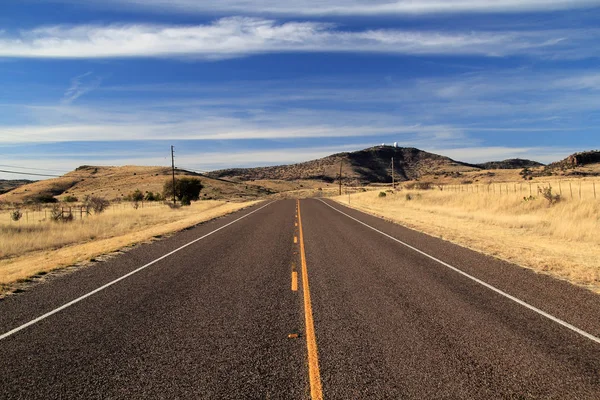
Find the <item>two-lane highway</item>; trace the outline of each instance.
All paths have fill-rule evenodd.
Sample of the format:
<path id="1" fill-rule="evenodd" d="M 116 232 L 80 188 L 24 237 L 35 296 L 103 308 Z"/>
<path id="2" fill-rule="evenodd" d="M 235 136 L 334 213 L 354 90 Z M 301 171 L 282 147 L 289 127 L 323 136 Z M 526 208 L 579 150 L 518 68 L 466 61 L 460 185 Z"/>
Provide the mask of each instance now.
<path id="1" fill-rule="evenodd" d="M 301 298 L 290 290 L 290 266 L 297 256 L 293 241 L 295 201 L 274 203 L 95 294 L 1 341 L 0 392 L 2 398 L 204 398 L 208 399 L 271 398 L 304 398 L 308 389 L 303 341 L 288 339 L 288 334 L 304 329 Z M 38 307 L 41 302 L 34 291 L 10 298 L 0 304 L 2 319 L 24 313 L 32 315 L 31 307 Z M 233 216 L 199 227 L 160 243 L 164 251 L 176 249 L 195 236 L 200 237 L 229 222 Z M 122 264 L 127 260 L 145 257 L 141 253 L 147 245 L 109 261 L 95 277 L 99 287 L 111 269 L 128 270 Z M 49 283 L 60 293 L 64 286 L 77 285 L 77 273 Z M 2 324 L 2 331 L 15 327 Z M 94 274 L 93 267 L 84 272 Z M 52 293 L 44 291 L 43 295 L 51 297 Z"/>
<path id="2" fill-rule="evenodd" d="M 600 342 L 600 297 L 584 290 L 395 225 L 324 199 L 265 203 L 135 249 L 94 266 L 53 279 L 25 293 L 0 301 L 0 334 L 13 332 L 0 340 L 0 398 L 99 398 L 312 399 L 481 398 L 600 398 Z"/>

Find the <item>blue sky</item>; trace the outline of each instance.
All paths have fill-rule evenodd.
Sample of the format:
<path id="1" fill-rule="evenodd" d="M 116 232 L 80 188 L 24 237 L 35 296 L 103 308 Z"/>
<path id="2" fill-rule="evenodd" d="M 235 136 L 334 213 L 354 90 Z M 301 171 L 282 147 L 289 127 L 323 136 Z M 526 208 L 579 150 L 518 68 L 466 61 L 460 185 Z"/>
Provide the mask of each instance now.
<path id="1" fill-rule="evenodd" d="M 299 0 L 220 0 L 2 0 L 0 7 L 0 169 L 56 175 L 83 165 L 170 165 L 170 145 L 175 145 L 177 166 L 198 170 L 291 163 L 391 142 L 443 154 L 462 161 L 476 162 L 521 157 L 550 163 L 577 151 L 599 148 L 600 104 L 600 0 L 423 0 L 419 1 Z M 0 180 L 28 177 L 0 172 Z"/>

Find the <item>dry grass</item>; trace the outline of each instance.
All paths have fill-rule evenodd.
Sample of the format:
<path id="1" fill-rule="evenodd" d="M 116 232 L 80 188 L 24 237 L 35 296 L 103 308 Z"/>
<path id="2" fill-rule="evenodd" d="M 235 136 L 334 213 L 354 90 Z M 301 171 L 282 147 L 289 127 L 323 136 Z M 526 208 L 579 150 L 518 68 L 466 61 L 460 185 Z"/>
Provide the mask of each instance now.
<path id="1" fill-rule="evenodd" d="M 42 193 L 51 194 L 62 200 L 66 196 L 73 196 L 82 200 L 86 195 L 103 197 L 110 200 L 121 200 L 136 189 L 141 191 L 162 192 L 163 186 L 171 177 L 171 169 L 164 167 L 132 166 L 123 166 L 119 167 L 87 167 L 70 172 L 59 178 L 43 180 L 19 187 L 13 191 L 0 195 L 0 202 L 11 203 L 20 203 L 33 198 Z M 186 176 L 199 178 L 205 187 L 202 191 L 203 198 L 214 199 L 247 199 L 260 197 L 265 194 L 256 186 L 213 179 L 203 176 L 186 175 L 185 171 L 176 171 L 178 177 Z"/>
<path id="2" fill-rule="evenodd" d="M 418 191 L 401 190 L 379 198 L 379 191 L 351 194 L 351 206 L 478 251 L 587 287 L 600 293 L 600 196 L 596 201 L 591 190 L 591 180 L 582 184 L 582 192 L 587 194 L 580 200 L 577 193 L 571 201 L 569 193 L 561 202 L 552 206 L 534 191 L 535 200 L 525 202 L 523 193 L 511 193 L 514 185 L 508 185 L 509 191 L 503 194 L 483 192 L 457 191 L 440 190 Z M 348 204 L 348 194 L 336 198 L 340 203 Z M 596 181 L 596 187 L 600 190 L 600 181 Z"/>
<path id="3" fill-rule="evenodd" d="M 42 222 L 32 219 L 28 222 L 23 220 L 16 222 L 11 221 L 7 213 L 0 214 L 0 285 L 6 285 L 42 272 L 87 261 L 94 257 L 115 251 L 132 244 L 149 240 L 156 236 L 167 234 L 238 210 L 257 202 L 235 203 L 208 200 L 194 203 L 192 206 L 173 209 L 161 204 L 135 210 L 129 205 L 118 205 L 99 215 L 95 215 L 68 223 Z"/>
<path id="4" fill-rule="evenodd" d="M 262 187 L 267 188 L 275 192 L 281 193 L 286 192 L 300 190 L 335 187 L 337 185 L 334 183 L 328 183 L 323 181 L 317 180 L 294 180 L 290 181 L 280 180 L 254 180 L 245 182 L 249 185 L 258 185 Z"/>

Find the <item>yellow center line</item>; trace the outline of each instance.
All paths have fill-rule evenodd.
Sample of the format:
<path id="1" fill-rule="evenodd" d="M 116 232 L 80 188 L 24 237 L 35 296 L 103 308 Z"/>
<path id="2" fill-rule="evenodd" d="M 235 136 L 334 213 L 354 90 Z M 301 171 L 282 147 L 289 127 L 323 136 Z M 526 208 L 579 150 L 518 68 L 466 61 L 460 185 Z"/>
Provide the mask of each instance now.
<path id="1" fill-rule="evenodd" d="M 298 289 L 298 276 L 297 272 L 296 263 L 294 262 L 292 262 L 292 277 L 291 290 L 293 291 L 297 291 Z"/>
<path id="2" fill-rule="evenodd" d="M 298 243 L 298 239 L 297 236 L 294 236 L 294 244 L 297 244 Z"/>
<path id="3" fill-rule="evenodd" d="M 302 270 L 302 275 L 303 291 L 305 314 L 306 336 L 308 359 L 311 400 L 323 400 L 322 387 L 319 368 L 317 344 L 315 335 L 311 301 L 305 252 L 300 207 L 300 201 L 297 199 L 298 216 L 301 260 Z"/>

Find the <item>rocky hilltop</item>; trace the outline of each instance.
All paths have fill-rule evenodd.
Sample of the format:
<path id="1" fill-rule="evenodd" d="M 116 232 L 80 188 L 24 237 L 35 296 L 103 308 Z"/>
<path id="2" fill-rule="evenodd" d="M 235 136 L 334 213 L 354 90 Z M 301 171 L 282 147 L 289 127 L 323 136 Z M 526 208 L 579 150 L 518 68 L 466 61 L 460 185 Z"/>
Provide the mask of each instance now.
<path id="1" fill-rule="evenodd" d="M 392 158 L 394 158 L 394 177 L 399 181 L 418 179 L 422 176 L 432 174 L 440 175 L 479 169 L 475 166 L 455 161 L 447 157 L 427 152 L 414 148 L 410 148 L 387 146 L 377 146 L 358 151 L 339 153 L 319 159 L 295 164 L 266 167 L 248 168 L 237 168 L 214 171 L 206 174 L 214 178 L 224 178 L 242 181 L 263 180 L 321 180 L 327 182 L 332 182 L 338 179 L 341 165 L 343 181 L 349 183 L 361 184 L 376 183 L 387 183 L 391 181 L 392 167 Z"/>
<path id="2" fill-rule="evenodd" d="M 535 168 L 544 166 L 544 164 L 532 160 L 522 159 L 517 158 L 515 159 L 509 159 L 501 161 L 495 161 L 477 164 L 476 166 L 486 170 L 509 169 Z"/>
<path id="3" fill-rule="evenodd" d="M 552 163 L 547 166 L 538 174 L 544 176 L 555 175 L 588 176 L 600 176 L 600 151 L 596 150 L 575 153 L 560 161 Z"/>

